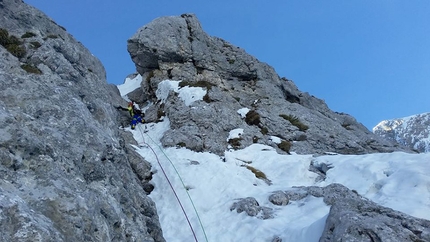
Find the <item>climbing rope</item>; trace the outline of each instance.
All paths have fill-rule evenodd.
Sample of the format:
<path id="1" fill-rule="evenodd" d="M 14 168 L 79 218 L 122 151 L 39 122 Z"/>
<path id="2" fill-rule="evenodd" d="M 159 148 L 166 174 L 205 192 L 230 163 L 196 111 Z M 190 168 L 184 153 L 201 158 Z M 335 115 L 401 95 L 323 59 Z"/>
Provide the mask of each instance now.
<path id="1" fill-rule="evenodd" d="M 152 147 L 146 142 L 145 143 L 144 134 L 157 146 L 158 146 L 160 150 L 169 161 L 179 178 L 182 184 L 191 203 L 198 219 L 200 225 L 204 234 L 206 241 L 207 242 L 208 242 L 207 236 L 205 231 L 198 213 L 196 209 L 193 201 L 180 175 L 173 163 L 165 153 L 161 147 L 146 133 L 143 132 L 140 125 L 138 125 L 141 134 L 143 139 L 143 143 L 149 147 L 155 156 L 156 159 L 164 175 L 178 202 L 187 221 L 195 239 L 198 242 L 196 235 L 190 221 L 184 208 L 176 192 L 161 163 L 156 153 Z"/>

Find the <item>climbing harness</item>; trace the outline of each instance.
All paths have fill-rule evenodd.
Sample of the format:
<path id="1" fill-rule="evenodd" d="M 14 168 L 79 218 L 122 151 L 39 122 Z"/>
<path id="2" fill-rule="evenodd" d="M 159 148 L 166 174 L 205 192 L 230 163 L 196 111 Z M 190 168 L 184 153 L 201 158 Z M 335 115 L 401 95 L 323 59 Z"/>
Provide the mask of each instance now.
<path id="1" fill-rule="evenodd" d="M 161 163 L 155 151 L 154 150 L 145 140 L 144 134 L 157 146 L 158 146 L 160 150 L 169 161 L 179 178 L 186 192 L 195 212 L 205 237 L 206 242 L 208 242 L 207 236 L 203 226 L 200 218 L 196 209 L 193 201 L 180 175 L 173 163 L 165 153 L 161 147 L 145 132 L 142 131 L 141 126 L 142 125 L 137 125 L 141 134 L 143 139 L 142 143 L 148 147 L 152 152 L 156 158 L 157 162 L 161 169 L 166 179 L 176 198 L 186 219 L 191 231 L 193 234 L 195 241 L 198 242 L 198 240 L 187 214 L 177 194 Z"/>

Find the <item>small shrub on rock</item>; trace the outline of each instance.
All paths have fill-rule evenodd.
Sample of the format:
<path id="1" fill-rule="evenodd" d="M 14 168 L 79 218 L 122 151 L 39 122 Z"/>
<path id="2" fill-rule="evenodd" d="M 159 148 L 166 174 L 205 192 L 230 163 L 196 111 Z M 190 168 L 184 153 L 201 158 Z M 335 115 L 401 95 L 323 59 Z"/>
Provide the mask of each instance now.
<path id="1" fill-rule="evenodd" d="M 255 176 L 255 177 L 264 181 L 269 185 L 273 184 L 272 183 L 271 180 L 268 179 L 265 173 L 249 165 L 243 165 L 241 166 L 245 167 L 252 172 Z"/>
<path id="2" fill-rule="evenodd" d="M 240 138 L 237 138 L 229 139 L 228 142 L 234 149 L 238 149 L 241 145 L 240 141 L 243 139 L 239 137 Z"/>
<path id="3" fill-rule="evenodd" d="M 246 115 L 245 120 L 248 125 L 259 125 L 260 123 L 260 115 L 254 110 L 249 111 Z"/>
<path id="4" fill-rule="evenodd" d="M 3 46 L 7 45 L 9 40 L 9 34 L 7 30 L 0 28 L 0 44 Z"/>
<path id="5" fill-rule="evenodd" d="M 180 88 L 187 86 L 191 86 L 191 82 L 187 81 L 182 81 L 179 83 L 179 87 L 182 87 Z"/>
<path id="6" fill-rule="evenodd" d="M 9 38 L 9 43 L 7 44 L 14 44 L 19 45 L 23 43 L 19 40 L 19 38 L 13 35 L 10 35 Z"/>
<path id="7" fill-rule="evenodd" d="M 278 144 L 278 148 L 279 148 L 284 151 L 288 153 L 289 155 L 290 153 L 291 143 L 289 141 L 283 140 L 282 139 L 281 143 Z"/>
<path id="8" fill-rule="evenodd" d="M 290 123 L 298 128 L 299 128 L 300 131 L 306 131 L 309 127 L 301 122 L 298 118 L 298 117 L 292 115 L 280 114 L 279 116 L 290 122 Z"/>
<path id="9" fill-rule="evenodd" d="M 154 70 L 151 70 L 146 77 L 146 82 L 149 83 L 150 83 L 151 77 L 152 79 L 155 75 Z"/>
<path id="10" fill-rule="evenodd" d="M 269 131 L 268 130 L 266 127 L 261 127 L 260 132 L 264 135 L 268 134 Z"/>
<path id="11" fill-rule="evenodd" d="M 36 49 L 37 49 L 42 46 L 41 45 L 40 43 L 36 41 L 32 41 L 31 43 L 30 41 L 31 47 L 31 48 Z"/>
<path id="12" fill-rule="evenodd" d="M 20 37 L 22 38 L 29 38 L 34 37 L 37 35 L 31 32 L 27 32 Z"/>
<path id="13" fill-rule="evenodd" d="M 209 97 L 208 92 L 203 96 L 203 101 L 207 102 L 205 103 L 210 103 L 214 101 Z"/>
<path id="14" fill-rule="evenodd" d="M 157 119 L 159 120 L 164 116 L 166 116 L 165 112 L 163 111 L 163 107 L 161 106 L 157 111 Z"/>
<path id="15" fill-rule="evenodd" d="M 6 48 L 10 53 L 18 58 L 21 58 L 25 56 L 26 55 L 26 51 L 25 47 L 20 45 L 14 44 L 9 44 Z"/>
<path id="16" fill-rule="evenodd" d="M 25 56 L 26 52 L 26 50 L 22 43 L 16 36 L 10 35 L 6 29 L 1 29 L 0 27 L 0 44 L 6 48 L 11 54 L 19 58 L 21 58 Z"/>
<path id="17" fill-rule="evenodd" d="M 206 80 L 199 80 L 201 81 L 193 82 L 186 81 L 182 81 L 179 83 L 179 87 L 186 87 L 184 86 L 197 87 L 206 88 L 206 90 L 210 90 L 215 85 Z"/>
<path id="18" fill-rule="evenodd" d="M 28 64 L 24 64 L 20 66 L 22 67 L 21 68 L 27 72 L 29 73 L 36 74 L 42 74 L 41 70 L 38 69 L 38 68 Z"/>
<path id="19" fill-rule="evenodd" d="M 45 40 L 49 38 L 52 39 L 56 39 L 60 36 L 54 34 L 50 34 L 44 38 Z"/>
<path id="20" fill-rule="evenodd" d="M 249 170 L 254 174 L 256 178 L 261 179 L 267 179 L 267 177 L 264 172 L 261 171 L 251 166 L 247 165 L 242 165 L 242 166 L 247 168 Z"/>

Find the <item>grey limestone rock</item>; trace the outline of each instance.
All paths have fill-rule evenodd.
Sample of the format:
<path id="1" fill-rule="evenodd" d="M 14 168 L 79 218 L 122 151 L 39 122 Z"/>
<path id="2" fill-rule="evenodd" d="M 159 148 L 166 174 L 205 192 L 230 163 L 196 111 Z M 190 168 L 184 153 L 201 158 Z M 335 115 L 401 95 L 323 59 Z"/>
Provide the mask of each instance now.
<path id="1" fill-rule="evenodd" d="M 320 242 L 327 241 L 395 241 L 403 242 L 416 241 L 430 241 L 430 221 L 413 217 L 395 210 L 381 206 L 361 196 L 354 191 L 347 188 L 340 184 L 332 184 L 326 187 L 295 187 L 284 192 L 280 191 L 273 194 L 289 194 L 283 196 L 299 200 L 307 196 L 323 197 L 326 204 L 331 206 L 323 233 L 320 238 Z"/>
<path id="2" fill-rule="evenodd" d="M 238 214 L 239 213 L 246 212 L 246 214 L 250 216 L 255 217 L 262 219 L 268 219 L 273 218 L 273 212 L 271 208 L 260 206 L 256 199 L 252 197 L 248 197 L 246 198 L 238 199 L 238 201 L 233 203 L 231 207 L 230 206 L 230 211 L 236 210 Z"/>
<path id="3" fill-rule="evenodd" d="M 19 39 L 21 48 L 25 48 L 25 55 L 15 56 L 8 47 L 0 45 L 0 213 L 0 241 L 164 241 L 154 203 L 146 194 L 152 190 L 148 186 L 151 176 L 149 163 L 138 156 L 130 145 L 130 136 L 119 129 L 120 114 L 113 106 L 124 104 L 117 89 L 106 83 L 105 71 L 99 60 L 62 28 L 42 13 L 19 0 L 0 0 L 0 27 L 7 37 Z M 34 67 L 29 69 L 24 66 Z"/>
<path id="4" fill-rule="evenodd" d="M 316 179 L 316 181 L 322 181 L 326 179 L 326 174 L 329 169 L 333 168 L 332 164 L 327 164 L 323 162 L 319 163 L 314 162 L 314 160 L 312 160 L 309 167 L 309 171 L 313 172 L 319 175 Z"/>
<path id="5" fill-rule="evenodd" d="M 292 188 L 292 189 L 284 191 L 276 191 L 271 194 L 268 199 L 272 204 L 280 206 L 284 206 L 289 204 L 289 201 L 295 201 L 300 200 L 308 196 L 307 192 L 300 189 L 294 188 Z"/>
<path id="6" fill-rule="evenodd" d="M 203 30 L 196 16 L 192 14 L 184 14 L 180 16 L 163 17 L 158 18 L 139 29 L 128 41 L 128 50 L 138 72 L 145 77 L 140 92 L 149 100 L 134 100 L 142 102 L 151 101 L 156 105 L 146 113 L 152 117 L 156 116 L 154 112 L 162 113 L 169 118 L 172 128 L 164 134 L 162 141 L 165 146 L 174 146 L 180 143 L 191 149 L 198 151 L 210 151 L 222 155 L 229 145 L 227 139 L 230 130 L 238 128 L 245 129 L 240 141 L 234 148 L 242 148 L 256 142 L 273 146 L 280 152 L 290 153 L 288 148 L 297 153 L 314 153 L 333 152 L 345 154 L 360 154 L 372 152 L 389 152 L 397 150 L 407 150 L 399 145 L 382 139 L 371 132 L 349 115 L 331 111 L 324 101 L 298 89 L 292 81 L 278 76 L 273 68 L 248 54 L 244 50 L 216 37 L 209 36 Z M 202 100 L 196 101 L 188 106 L 172 91 L 163 104 L 156 99 L 155 93 L 160 82 L 167 79 L 181 81 L 186 86 L 201 86 L 208 92 Z M 257 113 L 258 117 L 252 122 L 240 116 L 236 111 L 242 108 L 247 108 Z M 284 145 L 283 149 L 271 141 L 270 136 L 276 136 L 289 143 L 291 147 Z M 139 96 L 135 92 L 132 96 Z"/>
<path id="7" fill-rule="evenodd" d="M 282 206 L 288 205 L 290 200 L 285 192 L 281 191 L 277 191 L 275 192 L 269 196 L 268 200 L 275 205 Z"/>
<path id="8" fill-rule="evenodd" d="M 282 242 L 282 239 L 277 236 L 275 236 L 272 240 L 272 242 Z"/>

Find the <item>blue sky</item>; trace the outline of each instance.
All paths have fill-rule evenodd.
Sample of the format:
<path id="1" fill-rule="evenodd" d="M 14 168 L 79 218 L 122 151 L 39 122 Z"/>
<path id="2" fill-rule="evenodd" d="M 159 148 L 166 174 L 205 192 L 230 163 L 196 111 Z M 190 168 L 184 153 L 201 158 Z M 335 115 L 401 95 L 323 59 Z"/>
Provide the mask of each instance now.
<path id="1" fill-rule="evenodd" d="M 139 0 L 118 1 L 110 0 L 58 0 L 54 1 L 24 0 L 28 3 L 43 11 L 85 45 L 106 67 L 108 83 L 121 84 L 127 75 L 135 72 L 135 68 L 126 49 L 126 42 L 140 27 L 161 16 L 179 15 L 183 13 L 195 13 L 201 22 L 203 28 L 209 35 L 220 37 L 243 49 L 260 60 L 274 67 L 280 76 L 293 80 L 301 91 L 307 92 L 324 100 L 332 110 L 350 114 L 370 129 L 382 120 L 402 117 L 430 111 L 430 1 L 423 0 L 409 1 L 385 0 L 319 1 L 313 0 L 305 1 L 273 0 L 269 1 L 243 0 L 229 1 L 225 0 L 209 1 L 186 0 L 178 1 L 159 0 L 155 1 Z"/>

